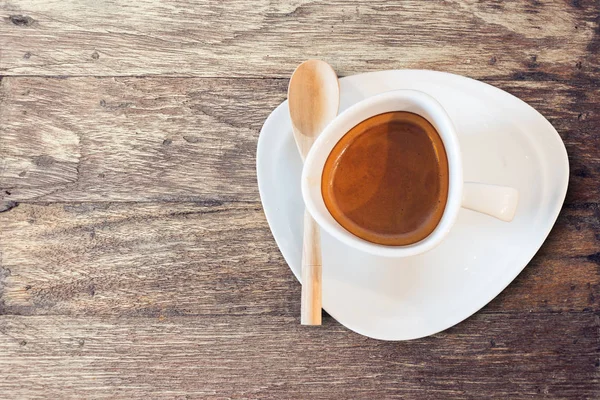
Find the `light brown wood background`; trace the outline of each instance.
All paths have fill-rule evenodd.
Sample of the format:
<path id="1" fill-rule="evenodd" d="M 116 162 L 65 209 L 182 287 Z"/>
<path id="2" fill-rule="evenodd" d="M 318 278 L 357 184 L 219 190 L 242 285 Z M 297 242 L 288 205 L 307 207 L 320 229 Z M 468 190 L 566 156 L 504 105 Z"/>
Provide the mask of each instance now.
<path id="1" fill-rule="evenodd" d="M 369 399 L 540 398 L 600 399 L 600 2 L 591 0 L 391 1 L 280 1 L 77 1 L 8 0 L 0 2 L 0 399 L 175 398 Z M 255 179 L 255 150 L 260 126 L 272 109 L 285 99 L 288 77 L 298 63 L 313 56 L 329 61 L 341 75 L 395 68 L 427 68 L 457 73 L 488 82 L 529 102 L 551 121 L 565 142 L 572 167 L 566 204 L 547 242 L 525 270 L 500 296 L 471 318 L 442 333 L 412 342 L 380 342 L 351 333 L 328 316 L 320 329 L 299 326 L 300 287 L 285 264 L 273 240 L 262 211 Z"/>

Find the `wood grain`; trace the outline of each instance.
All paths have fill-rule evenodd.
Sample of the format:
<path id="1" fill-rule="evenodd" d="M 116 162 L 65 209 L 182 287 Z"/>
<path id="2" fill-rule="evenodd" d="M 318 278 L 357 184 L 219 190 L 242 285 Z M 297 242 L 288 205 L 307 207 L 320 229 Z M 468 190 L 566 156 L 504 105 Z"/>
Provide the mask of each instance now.
<path id="1" fill-rule="evenodd" d="M 301 280 L 302 284 L 301 295 L 301 323 L 304 325 L 321 325 L 322 321 L 322 257 L 320 227 L 308 212 L 304 210 L 303 227 L 301 274 Z"/>
<path id="2" fill-rule="evenodd" d="M 232 200 L 259 200 L 255 174 L 255 156 L 258 131 L 271 110 L 284 99 L 288 81 L 272 80 L 109 78 L 102 79 L 90 78 L 55 79 L 33 78 L 4 78 L 1 83 L 0 108 L 0 146 L 5 150 L 0 171 L 0 183 L 5 200 L 82 201 L 192 201 L 209 199 Z"/>
<path id="3" fill-rule="evenodd" d="M 322 327 L 311 329 L 299 325 L 295 316 L 232 316 L 129 318 L 4 316 L 0 321 L 0 368 L 3 372 L 0 389 L 14 398 L 44 399 L 49 398 L 180 398 L 308 399 L 373 398 L 466 399 L 597 398 L 600 387 L 597 347 L 600 317 L 591 313 L 562 313 L 502 314 L 480 314 L 442 334 L 411 342 L 384 342 L 362 337 L 328 321 Z"/>
<path id="4" fill-rule="evenodd" d="M 330 65 L 320 60 L 311 59 L 304 62 L 297 67 L 290 79 L 288 89 L 288 106 L 294 140 L 301 158 L 304 162 L 310 150 L 315 141 L 325 128 L 334 120 L 338 113 L 340 102 L 340 86 L 338 76 Z M 313 218 L 305 209 L 303 220 L 301 275 L 302 288 L 301 293 L 301 325 L 321 325 L 322 319 L 322 255 L 320 229 Z"/>
<path id="5" fill-rule="evenodd" d="M 0 3 L 0 398 L 21 399 L 141 398 L 214 399 L 398 398 L 415 399 L 594 399 L 600 396 L 600 4 L 597 0 L 423 1 L 293 0 L 279 3 L 267 0 L 99 2 L 12 0 Z M 432 68 L 473 77 L 508 91 L 534 106 L 556 127 L 568 150 L 571 173 L 566 203 L 548 240 L 516 280 L 480 312 L 454 327 L 426 339 L 397 343 L 376 341 L 356 335 L 325 314 L 322 328 L 300 327 L 300 287 L 283 260 L 270 233 L 260 205 L 255 177 L 255 152 L 259 129 L 270 111 L 286 98 L 287 79 L 298 63 L 309 58 L 322 58 L 343 75 L 393 68 Z"/>
<path id="6" fill-rule="evenodd" d="M 272 2 L 268 0 L 194 1 L 186 0 L 121 2 L 113 0 L 99 2 L 15 0 L 1 3 L 0 75 L 81 75 L 104 76 L 164 74 L 212 77 L 288 77 L 298 63 L 309 58 L 323 58 L 342 76 L 360 72 L 400 68 L 424 68 L 444 70 L 474 77 L 501 76 L 535 65 L 540 72 L 567 77 L 576 72 L 578 63 L 586 64 L 590 44 L 594 39 L 598 6 L 596 0 L 508 1 L 406 1 L 392 4 L 384 0 L 363 1 L 345 0 Z"/>

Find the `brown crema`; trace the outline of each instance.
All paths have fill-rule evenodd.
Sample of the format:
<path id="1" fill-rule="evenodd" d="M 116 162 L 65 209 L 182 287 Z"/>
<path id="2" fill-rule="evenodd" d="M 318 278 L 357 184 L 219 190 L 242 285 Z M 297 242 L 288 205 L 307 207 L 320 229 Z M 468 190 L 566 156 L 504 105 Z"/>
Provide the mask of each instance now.
<path id="1" fill-rule="evenodd" d="M 442 218 L 448 195 L 448 161 L 442 140 L 436 130 L 425 118 L 411 112 L 390 112 L 377 115 L 358 124 L 340 139 L 327 158 L 322 175 L 321 189 L 326 207 L 339 224 L 354 235 L 373 243 L 394 246 L 409 245 L 420 241 L 432 233 Z"/>

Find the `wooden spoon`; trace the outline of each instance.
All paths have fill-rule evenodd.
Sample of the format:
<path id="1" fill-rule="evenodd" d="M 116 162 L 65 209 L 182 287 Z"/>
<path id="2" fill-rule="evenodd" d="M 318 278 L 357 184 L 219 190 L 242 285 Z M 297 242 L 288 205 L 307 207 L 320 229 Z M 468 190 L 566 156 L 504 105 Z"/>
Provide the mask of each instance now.
<path id="1" fill-rule="evenodd" d="M 314 142 L 323 129 L 334 119 L 338 112 L 339 104 L 339 84 L 337 76 L 332 67 L 324 61 L 316 60 L 308 60 L 297 67 L 290 80 L 288 91 L 288 102 L 294 137 L 301 156 L 304 160 Z M 310 215 L 305 210 L 304 217 L 304 225 L 302 267 L 301 325 L 321 325 L 321 310 L 322 306 L 321 281 L 322 262 L 319 227 Z"/>

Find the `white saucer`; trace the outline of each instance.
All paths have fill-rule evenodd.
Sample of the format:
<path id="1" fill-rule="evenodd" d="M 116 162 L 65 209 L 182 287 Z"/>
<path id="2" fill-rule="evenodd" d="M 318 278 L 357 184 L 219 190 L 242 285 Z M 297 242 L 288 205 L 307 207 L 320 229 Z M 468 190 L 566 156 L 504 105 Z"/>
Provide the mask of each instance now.
<path id="1" fill-rule="evenodd" d="M 514 221 L 507 223 L 464 209 L 460 211 L 457 222 L 444 242 L 436 248 L 422 255 L 399 259 L 382 258 L 356 251 L 322 232 L 323 265 L 323 306 L 328 313 L 348 328 L 369 337 L 386 340 L 406 340 L 427 336 L 451 327 L 476 312 L 501 292 L 523 269 L 541 246 L 557 218 L 566 194 L 569 171 L 566 149 L 558 133 L 544 117 L 521 100 L 499 89 L 475 80 L 451 74 L 424 70 L 397 70 L 361 74 L 340 79 L 341 98 L 340 111 L 369 96 L 395 89 L 416 89 L 427 93 L 439 100 L 453 120 L 458 131 L 463 158 L 465 180 L 517 187 L 520 193 L 520 201 Z M 266 217 L 281 252 L 296 277 L 300 279 L 303 204 L 300 189 L 301 161 L 293 139 L 286 101 L 276 108 L 265 122 L 258 141 L 257 164 L 258 185 Z"/>

